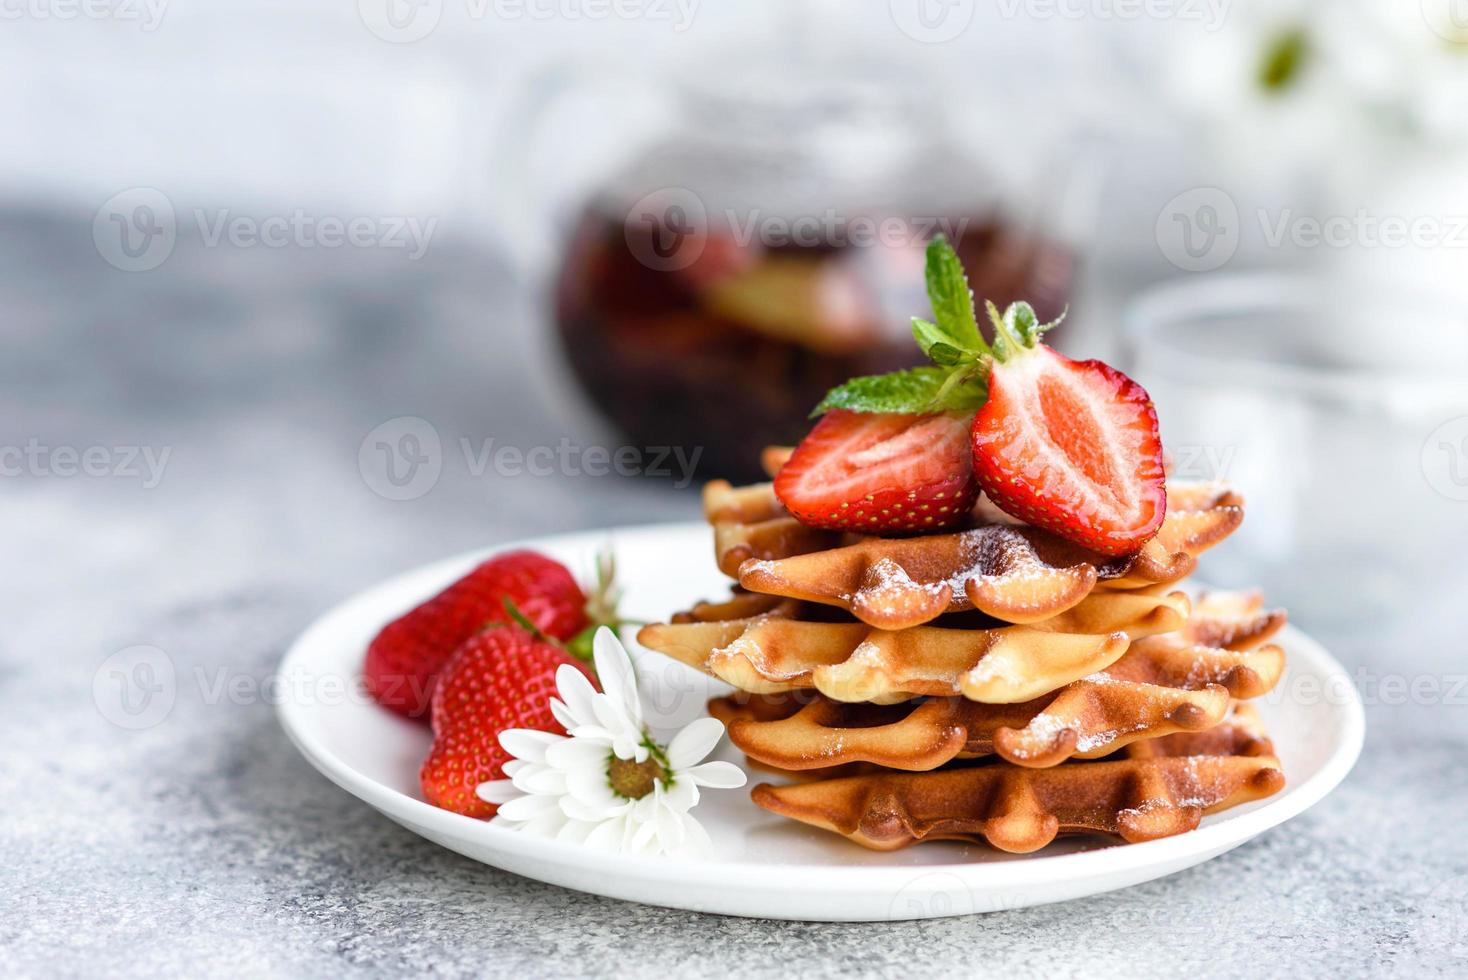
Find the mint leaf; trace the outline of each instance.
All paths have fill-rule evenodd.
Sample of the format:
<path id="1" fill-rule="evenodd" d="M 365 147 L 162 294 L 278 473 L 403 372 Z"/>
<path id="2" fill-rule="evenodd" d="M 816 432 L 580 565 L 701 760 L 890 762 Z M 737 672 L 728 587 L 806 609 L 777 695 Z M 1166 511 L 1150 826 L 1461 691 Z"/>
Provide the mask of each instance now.
<path id="1" fill-rule="evenodd" d="M 988 398 L 987 381 L 987 368 L 981 364 L 969 364 L 953 372 L 934 398 L 927 411 L 936 412 L 974 412 L 983 407 Z"/>
<path id="2" fill-rule="evenodd" d="M 1004 314 L 1006 325 L 1010 331 L 1019 337 L 1024 346 L 1033 347 L 1039 340 L 1042 329 L 1034 310 L 1028 303 L 1020 301 L 1010 304 Z"/>
<path id="3" fill-rule="evenodd" d="M 936 323 L 952 345 L 964 350 L 979 352 L 988 351 L 977 324 L 973 296 L 959 258 L 945 237 L 941 234 L 934 237 L 927 247 L 925 276 L 927 288 Z"/>
<path id="4" fill-rule="evenodd" d="M 936 367 L 920 367 L 882 375 L 856 377 L 830 391 L 812 413 L 812 418 L 836 409 L 872 413 L 917 413 L 928 409 L 950 375 L 951 371 Z"/>
<path id="5" fill-rule="evenodd" d="M 972 356 L 946 343 L 937 343 L 928 349 L 927 354 L 935 364 L 941 367 L 949 367 L 957 365 L 966 359 L 972 360 Z"/>
<path id="6" fill-rule="evenodd" d="M 937 365 L 946 367 L 956 365 L 964 361 L 973 362 L 981 356 L 978 352 L 965 350 L 955 345 L 950 337 L 938 326 L 928 321 L 915 317 L 912 321 L 912 330 L 914 338 L 925 354 Z"/>
<path id="7" fill-rule="evenodd" d="M 976 411 L 988 400 L 983 364 L 971 362 L 953 368 L 921 367 L 881 375 L 857 377 L 830 391 L 812 413 L 812 418 L 836 409 L 867 413 L 901 413 L 916 414 L 955 411 Z"/>

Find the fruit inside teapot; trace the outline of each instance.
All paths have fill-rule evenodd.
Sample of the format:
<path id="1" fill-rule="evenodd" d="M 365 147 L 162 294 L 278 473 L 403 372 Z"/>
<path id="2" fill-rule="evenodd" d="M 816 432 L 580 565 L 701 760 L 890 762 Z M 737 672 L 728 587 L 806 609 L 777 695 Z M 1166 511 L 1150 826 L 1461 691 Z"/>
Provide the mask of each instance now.
<path id="1" fill-rule="evenodd" d="M 940 231 L 952 241 L 970 273 L 975 294 L 1002 305 L 1027 298 L 1045 320 L 1058 316 L 1067 303 L 1073 272 L 1072 252 L 1060 242 L 1023 230 L 992 208 L 985 213 L 918 216 L 891 210 L 843 214 L 834 209 L 712 210 L 694 192 L 675 187 L 644 197 L 630 208 L 607 197 L 585 208 L 559 272 L 556 299 L 557 328 L 570 366 L 590 398 L 632 445 L 701 448 L 698 472 L 743 480 L 762 478 L 751 464 L 765 445 L 794 443 L 809 427 L 807 415 L 828 389 L 854 375 L 881 373 L 917 363 L 908 319 L 925 306 L 921 287 L 925 243 Z"/>

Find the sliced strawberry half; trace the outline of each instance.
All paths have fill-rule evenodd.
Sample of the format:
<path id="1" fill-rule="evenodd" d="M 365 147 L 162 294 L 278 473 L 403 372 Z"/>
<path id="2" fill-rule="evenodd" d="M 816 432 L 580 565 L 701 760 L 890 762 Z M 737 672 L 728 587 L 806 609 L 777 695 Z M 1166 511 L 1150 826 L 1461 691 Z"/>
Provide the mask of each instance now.
<path id="1" fill-rule="evenodd" d="M 1155 409 L 1145 389 L 1125 375 L 1100 361 L 1073 361 L 1035 341 L 1035 335 L 1010 335 L 996 350 L 988 381 L 988 400 L 978 412 L 972 426 L 973 467 L 987 497 L 1009 514 L 1106 555 L 1135 553 L 1159 528 L 1166 513 L 1163 456 Z"/>
<path id="2" fill-rule="evenodd" d="M 978 495 L 970 447 L 970 414 L 961 412 L 922 415 L 860 412 L 836 410 L 827 413 L 795 450 L 774 481 L 775 494 L 794 517 L 808 526 L 876 535 L 918 533 L 954 526 L 966 519 Z"/>

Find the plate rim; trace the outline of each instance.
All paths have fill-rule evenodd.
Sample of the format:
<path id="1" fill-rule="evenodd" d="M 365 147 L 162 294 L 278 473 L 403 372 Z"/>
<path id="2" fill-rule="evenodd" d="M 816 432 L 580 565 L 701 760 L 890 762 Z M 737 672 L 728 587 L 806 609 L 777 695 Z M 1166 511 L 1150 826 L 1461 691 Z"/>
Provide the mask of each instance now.
<path id="1" fill-rule="evenodd" d="M 769 889 L 771 872 L 781 872 L 779 890 L 788 894 L 825 894 L 833 888 L 894 888 L 914 874 L 950 875 L 987 891 L 1083 881 L 1090 878 L 1123 875 L 1202 854 L 1216 856 L 1300 815 L 1333 791 L 1353 769 L 1365 742 L 1364 703 L 1345 668 L 1324 646 L 1293 624 L 1287 624 L 1281 638 L 1292 641 L 1291 657 L 1301 656 L 1323 675 L 1341 675 L 1349 682 L 1340 687 L 1349 694 L 1330 706 L 1342 714 L 1342 735 L 1319 770 L 1302 784 L 1248 812 L 1168 838 L 1062 854 L 1029 856 L 998 862 L 969 861 L 875 866 L 722 860 L 716 857 L 667 861 L 592 850 L 575 843 L 532 837 L 433 806 L 362 773 L 324 744 L 308 723 L 312 705 L 282 697 L 275 706 L 277 718 L 293 746 L 327 779 L 395 821 L 453 838 L 475 837 L 490 850 L 511 852 L 533 863 L 575 866 L 578 872 L 639 879 L 653 884 L 694 883 L 744 891 Z M 707 531 L 703 522 L 681 521 L 618 526 L 531 537 L 473 549 L 404 570 L 356 592 L 317 616 L 292 642 L 276 668 L 280 676 L 297 667 L 341 621 L 352 620 L 379 594 L 401 587 L 405 580 L 449 575 L 497 553 L 527 547 L 573 547 L 604 538 Z M 810 869 L 811 876 L 788 874 L 795 869 Z"/>

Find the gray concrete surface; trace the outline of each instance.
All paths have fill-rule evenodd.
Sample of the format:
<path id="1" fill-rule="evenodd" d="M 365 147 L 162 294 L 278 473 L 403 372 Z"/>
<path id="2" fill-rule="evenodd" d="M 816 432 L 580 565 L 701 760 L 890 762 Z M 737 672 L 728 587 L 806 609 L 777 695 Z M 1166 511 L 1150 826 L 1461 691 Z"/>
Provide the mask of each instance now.
<path id="1" fill-rule="evenodd" d="M 1117 894 L 1027 911 L 919 923 L 833 925 L 727 919 L 625 904 L 561 890 L 472 863 L 398 828 L 322 778 L 291 749 L 264 698 L 209 703 L 193 677 L 267 679 L 290 639 L 324 608 L 387 575 L 465 548 L 538 532 L 694 516 L 695 495 L 642 479 L 476 477 L 450 459 L 433 491 L 407 503 L 383 500 L 360 475 L 357 451 L 369 430 L 399 415 L 429 418 L 447 441 L 494 436 L 523 445 L 597 437 L 567 429 L 539 372 L 522 368 L 536 350 L 498 264 L 470 247 L 444 243 L 419 263 L 372 253 L 210 249 L 185 238 L 157 271 L 125 274 L 98 260 L 87 216 L 10 212 L 0 220 L 0 444 L 107 449 L 112 476 L 66 476 L 66 457 L 0 482 L 4 553 L 0 587 L 0 972 L 15 976 L 382 976 L 407 974 L 583 977 L 900 975 L 1099 976 L 1463 975 L 1468 972 L 1467 703 L 1443 694 L 1409 703 L 1373 694 L 1366 754 L 1343 788 L 1307 815 L 1208 865 Z M 1344 660 L 1383 673 L 1451 678 L 1465 669 L 1462 611 L 1446 610 L 1381 637 L 1327 636 Z M 144 731 L 113 725 L 93 693 L 98 669 L 111 654 L 140 643 L 167 651 L 183 680 L 172 713 Z M 121 471 L 130 446 L 171 453 L 156 487 Z"/>

